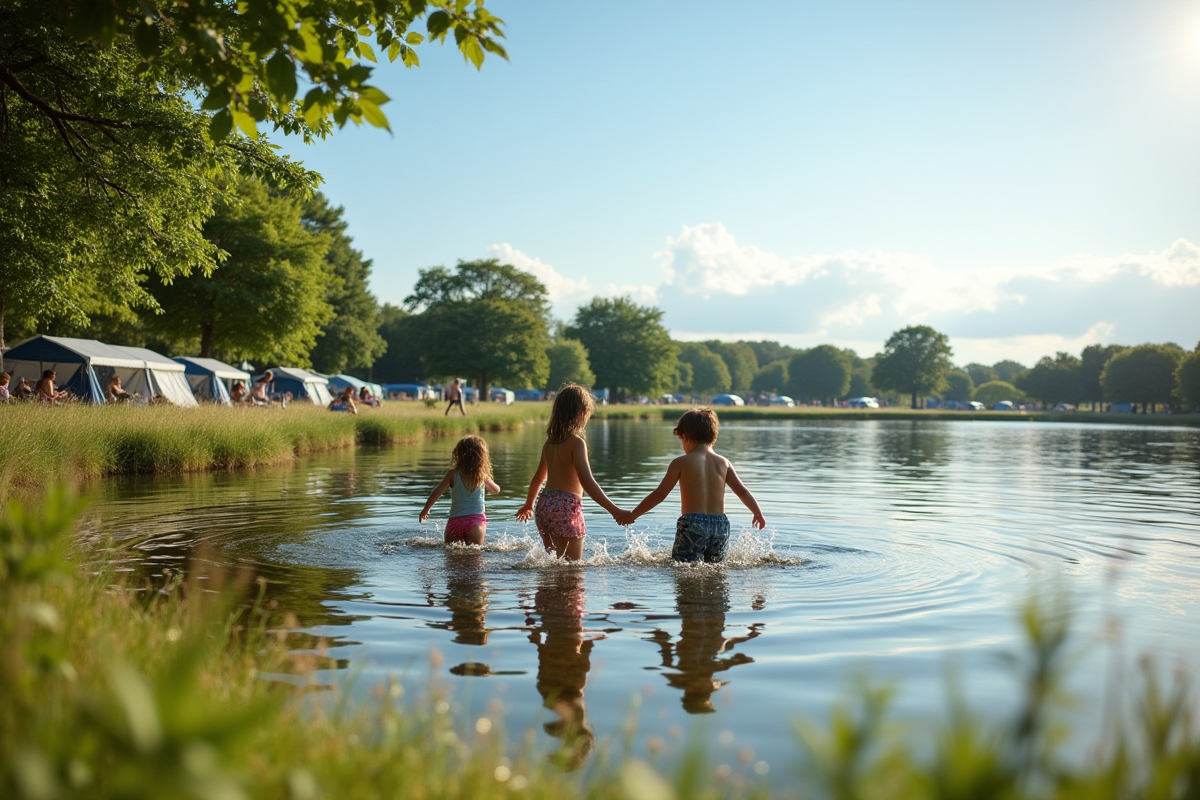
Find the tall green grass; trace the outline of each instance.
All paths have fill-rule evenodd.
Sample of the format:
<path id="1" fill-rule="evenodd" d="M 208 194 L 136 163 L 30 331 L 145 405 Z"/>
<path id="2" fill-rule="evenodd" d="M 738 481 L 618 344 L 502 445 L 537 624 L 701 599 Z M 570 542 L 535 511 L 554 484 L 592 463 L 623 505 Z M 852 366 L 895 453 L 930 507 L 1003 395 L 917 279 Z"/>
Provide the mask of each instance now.
<path id="1" fill-rule="evenodd" d="M 767 785 L 714 766 L 698 744 L 671 767 L 635 750 L 631 736 L 593 754 L 591 769 L 573 772 L 521 735 L 506 737 L 498 710 L 463 724 L 449 711 L 455 698 L 442 687 L 411 699 L 395 681 L 378 687 L 372 702 L 355 706 L 333 692 L 313 703 L 306 675 L 325 662 L 321 644 L 294 631 L 296 620 L 277 620 L 260 602 L 241 609 L 229 598 L 246 595 L 246 582 L 220 575 L 143 594 L 124 584 L 105 563 L 72 564 L 67 551 L 78 508 L 61 489 L 32 511 L 14 505 L 0 522 L 0 796 L 10 800 L 188 798 L 208 800 L 354 798 L 530 798 L 654 800 L 767 797 Z M 861 800 L 1027 800 L 1185 800 L 1200 796 L 1200 736 L 1195 695 L 1183 677 L 1165 683 L 1152 665 L 1113 688 L 1105 720 L 1083 758 L 1064 756 L 1063 745 L 1072 735 L 1072 702 L 1063 688 L 1077 662 L 1070 616 L 1061 602 L 1032 601 L 1021 611 L 1026 644 L 1010 661 L 1020 682 L 1012 718 L 982 717 L 956 701 L 945 722 L 895 721 L 888 715 L 889 690 L 866 683 L 855 684 L 826 720 L 798 723 L 795 771 L 776 763 L 791 796 Z"/>
<path id="2" fill-rule="evenodd" d="M 469 416 L 443 416 L 441 411 L 413 403 L 391 403 L 379 408 L 364 408 L 357 417 L 303 404 L 266 409 L 208 406 L 196 408 L 109 406 L 97 407 L 73 405 L 54 407 L 11 402 L 0 408 L 0 501 L 15 491 L 32 490 L 57 482 L 78 482 L 112 474 L 189 472 L 209 470 L 250 469 L 287 463 L 302 455 L 356 445 L 410 442 L 426 437 L 515 429 L 548 413 L 545 404 L 524 404 L 517 406 L 481 406 Z"/>

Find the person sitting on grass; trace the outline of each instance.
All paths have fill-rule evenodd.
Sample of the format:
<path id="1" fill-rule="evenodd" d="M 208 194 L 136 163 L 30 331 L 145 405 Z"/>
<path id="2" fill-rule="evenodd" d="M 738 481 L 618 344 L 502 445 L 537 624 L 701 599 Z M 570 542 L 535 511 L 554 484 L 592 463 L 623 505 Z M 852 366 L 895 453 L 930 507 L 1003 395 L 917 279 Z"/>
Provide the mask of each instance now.
<path id="1" fill-rule="evenodd" d="M 70 397 L 70 393 L 66 390 L 57 390 L 54 383 L 56 376 L 56 372 L 52 369 L 48 369 L 43 372 L 42 378 L 38 382 L 36 387 L 37 401 L 53 404 L 66 400 Z"/>
<path id="2" fill-rule="evenodd" d="M 247 401 L 247 391 L 244 382 L 240 381 L 236 381 L 233 386 L 230 395 L 231 403 L 235 405 L 241 405 Z"/>
<path id="3" fill-rule="evenodd" d="M 121 387 L 121 381 L 118 375 L 114 375 L 107 384 L 105 391 L 105 397 L 107 402 L 117 403 L 120 402 L 129 402 L 133 397 Z"/>
<path id="4" fill-rule="evenodd" d="M 359 391 L 359 403 L 373 407 L 377 407 L 381 406 L 381 400 L 375 397 L 369 388 L 365 386 Z"/>
<path id="5" fill-rule="evenodd" d="M 250 393 L 250 400 L 252 404 L 256 406 L 269 407 L 271 404 L 271 400 L 267 394 L 267 388 L 273 380 L 273 372 L 267 371 L 255 381 Z"/>
<path id="6" fill-rule="evenodd" d="M 347 412 L 351 414 L 357 414 L 357 408 L 354 399 L 354 388 L 348 385 L 342 392 L 340 396 L 332 401 L 329 406 L 329 410 L 337 412 Z"/>
<path id="7" fill-rule="evenodd" d="M 0 372 L 0 403 L 7 402 L 10 398 L 9 384 L 11 380 L 11 376 L 10 373 L 4 372 Z"/>
<path id="8" fill-rule="evenodd" d="M 34 394 L 34 390 L 26 378 L 22 377 L 17 387 L 13 390 L 11 395 L 13 399 L 20 400 L 26 400 L 32 398 Z"/>
<path id="9" fill-rule="evenodd" d="M 716 413 L 710 408 L 701 407 L 690 410 L 680 417 L 674 432 L 680 441 L 684 454 L 671 462 L 661 483 L 632 511 L 613 514 L 619 525 L 628 525 L 666 499 L 676 484 L 680 483 L 682 514 L 678 519 L 672 557 L 676 561 L 687 562 L 704 561 L 710 563 L 722 562 L 727 554 L 730 526 L 725 510 L 725 490 L 727 485 L 752 513 L 752 525 L 759 529 L 765 528 L 765 520 L 757 501 L 737 476 L 731 463 L 711 449 L 717 438 L 719 423 Z"/>

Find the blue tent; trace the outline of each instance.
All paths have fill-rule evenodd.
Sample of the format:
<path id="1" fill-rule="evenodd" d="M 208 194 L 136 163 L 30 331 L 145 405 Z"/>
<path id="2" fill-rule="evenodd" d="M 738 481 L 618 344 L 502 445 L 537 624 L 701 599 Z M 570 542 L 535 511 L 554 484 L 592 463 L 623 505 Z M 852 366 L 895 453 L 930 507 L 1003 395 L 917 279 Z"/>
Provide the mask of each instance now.
<path id="1" fill-rule="evenodd" d="M 425 383 L 389 383 L 382 386 L 388 398 L 395 398 L 403 394 L 408 399 L 417 399 L 422 400 L 428 398 L 437 399 L 441 396 L 433 387 Z"/>
<path id="2" fill-rule="evenodd" d="M 265 370 L 272 373 L 273 379 L 269 390 L 272 395 L 277 396 L 290 392 L 295 400 L 307 400 L 318 405 L 328 405 L 333 399 L 329 391 L 327 379 L 306 370 L 296 368 L 275 367 Z"/>
<path id="3" fill-rule="evenodd" d="M 331 393 L 337 394 L 347 386 L 353 387 L 357 394 L 364 387 L 370 390 L 373 396 L 380 399 L 385 397 L 383 387 L 379 384 L 363 380 L 344 374 L 338 374 L 328 377 Z"/>
<path id="4" fill-rule="evenodd" d="M 85 403 L 103 404 L 105 400 L 103 387 L 115 375 L 120 378 L 126 391 L 149 398 L 162 396 L 177 406 L 196 406 L 196 401 L 185 379 L 183 366 L 155 352 L 142 348 L 109 345 L 94 340 L 65 337 L 35 336 L 6 351 L 3 358 L 4 369 L 12 374 L 14 381 L 25 378 L 33 382 L 40 378 L 44 370 L 53 369 L 57 374 L 56 383 Z"/>
<path id="5" fill-rule="evenodd" d="M 249 373 L 231 366 L 215 359 L 196 357 L 178 357 L 174 360 L 183 364 L 187 380 L 195 396 L 199 399 L 227 405 L 232 405 L 229 382 L 242 381 L 248 388 L 251 377 Z"/>

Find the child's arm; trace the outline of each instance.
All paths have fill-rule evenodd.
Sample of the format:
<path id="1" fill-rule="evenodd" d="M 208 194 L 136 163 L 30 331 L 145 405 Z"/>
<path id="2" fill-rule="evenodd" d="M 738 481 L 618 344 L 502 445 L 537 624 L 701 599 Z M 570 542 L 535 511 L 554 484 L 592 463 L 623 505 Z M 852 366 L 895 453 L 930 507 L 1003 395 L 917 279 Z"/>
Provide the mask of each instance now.
<path id="1" fill-rule="evenodd" d="M 489 479 L 485 479 L 484 484 L 486 492 L 495 493 L 500 493 L 500 487 L 493 480 Z"/>
<path id="2" fill-rule="evenodd" d="M 572 452 L 573 462 L 582 487 L 587 494 L 599 505 L 615 517 L 624 512 L 609 500 L 593 476 L 590 467 L 587 451 L 586 443 L 581 437 L 576 437 L 572 443 Z"/>
<path id="3" fill-rule="evenodd" d="M 547 476 L 547 468 L 545 454 L 545 449 L 543 448 L 542 455 L 528 490 L 526 501 L 518 511 L 516 516 L 519 521 L 527 521 L 532 517 L 533 511 L 533 505 L 538 492 L 545 481 Z"/>
<path id="4" fill-rule="evenodd" d="M 664 501 L 679 481 L 681 472 L 680 459 L 673 460 L 659 486 L 654 490 L 629 514 L 630 524 L 639 517 Z"/>
<path id="5" fill-rule="evenodd" d="M 729 464 L 727 473 L 726 482 L 734 493 L 753 514 L 752 525 L 760 530 L 765 528 L 765 520 L 757 502 L 745 485 L 739 479 L 732 465 Z"/>
<path id="6" fill-rule="evenodd" d="M 454 470 L 449 470 L 442 480 L 435 488 L 428 499 L 419 516 L 419 522 L 426 522 L 430 514 L 430 509 L 434 504 L 450 486 L 453 480 Z"/>

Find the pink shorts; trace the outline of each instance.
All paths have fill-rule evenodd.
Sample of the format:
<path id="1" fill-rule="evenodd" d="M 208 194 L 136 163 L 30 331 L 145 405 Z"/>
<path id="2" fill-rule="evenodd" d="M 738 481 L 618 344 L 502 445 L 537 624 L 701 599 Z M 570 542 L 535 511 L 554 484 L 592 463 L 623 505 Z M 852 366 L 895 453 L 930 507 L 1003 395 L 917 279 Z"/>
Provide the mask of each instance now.
<path id="1" fill-rule="evenodd" d="M 574 493 L 546 489 L 542 491 L 538 498 L 535 509 L 535 520 L 540 534 L 558 538 L 583 538 L 586 532 L 582 508 L 582 498 Z"/>
<path id="2" fill-rule="evenodd" d="M 444 533 L 444 540 L 448 542 L 465 541 L 465 536 L 469 531 L 478 526 L 484 526 L 486 531 L 486 514 L 477 514 L 450 518 L 447 522 Z"/>

